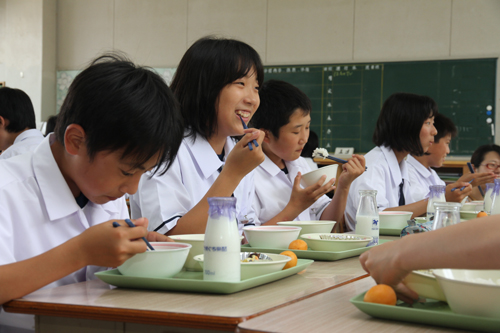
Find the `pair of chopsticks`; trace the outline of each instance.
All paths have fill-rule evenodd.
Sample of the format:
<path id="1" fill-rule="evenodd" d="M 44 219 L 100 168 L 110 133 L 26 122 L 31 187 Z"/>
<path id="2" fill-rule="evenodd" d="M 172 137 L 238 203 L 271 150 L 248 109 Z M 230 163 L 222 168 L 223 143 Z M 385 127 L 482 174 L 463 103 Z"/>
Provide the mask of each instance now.
<path id="1" fill-rule="evenodd" d="M 462 191 L 464 190 L 466 186 L 464 186 L 459 189 Z M 452 192 L 457 189 L 459 188 L 457 187 L 458 188 L 454 188 L 450 191 Z M 474 179 L 472 179 L 472 180 L 467 183 L 471 184 L 472 183 Z"/>
<path id="2" fill-rule="evenodd" d="M 152 251 L 154 251 L 154 250 L 153 246 L 149 243 L 145 237 L 142 237 L 143 240 L 146 244 L 148 248 Z M 125 219 L 125 221 L 129 227 L 136 227 L 134 223 L 129 219 Z M 117 222 L 113 222 L 112 224 L 114 228 L 119 227 L 120 227 L 120 224 Z"/>
<path id="3" fill-rule="evenodd" d="M 323 158 L 327 158 L 343 164 L 347 163 L 349 161 L 341 159 L 330 155 L 327 156 Z M 367 166 L 365 166 L 365 171 L 367 170 Z"/>
<path id="4" fill-rule="evenodd" d="M 259 146 L 256 140 L 254 139 L 250 142 L 249 141 L 248 146 L 251 151 L 253 150 L 252 141 L 255 146 L 256 147 L 258 147 Z M 241 116 L 242 115 L 238 115 L 241 121 L 244 128 L 244 129 L 248 129 L 248 126 L 246 124 L 243 120 Z"/>
<path id="5" fill-rule="evenodd" d="M 467 162 L 467 165 L 471 173 L 475 173 L 473 168 L 471 162 Z M 478 188 L 480 192 L 484 199 L 484 192 L 482 188 L 480 187 L 482 186 L 478 186 Z"/>

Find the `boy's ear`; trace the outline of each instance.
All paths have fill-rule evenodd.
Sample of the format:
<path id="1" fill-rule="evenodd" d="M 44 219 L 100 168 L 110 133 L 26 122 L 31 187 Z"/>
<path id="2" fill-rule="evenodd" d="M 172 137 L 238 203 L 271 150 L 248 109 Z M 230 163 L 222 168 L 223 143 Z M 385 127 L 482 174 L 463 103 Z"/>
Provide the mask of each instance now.
<path id="1" fill-rule="evenodd" d="M 4 129 L 9 125 L 9 121 L 3 117 L 1 115 L 0 118 L 0 128 Z"/>
<path id="2" fill-rule="evenodd" d="M 268 144 L 270 143 L 270 141 L 272 134 L 268 131 L 270 130 L 260 129 L 265 133 L 264 140 L 262 140 Z"/>
<path id="3" fill-rule="evenodd" d="M 70 124 L 66 129 L 64 136 L 64 145 L 67 152 L 72 155 L 77 155 L 81 149 L 85 148 L 85 144 L 86 134 L 84 130 L 80 125 L 76 124 Z"/>

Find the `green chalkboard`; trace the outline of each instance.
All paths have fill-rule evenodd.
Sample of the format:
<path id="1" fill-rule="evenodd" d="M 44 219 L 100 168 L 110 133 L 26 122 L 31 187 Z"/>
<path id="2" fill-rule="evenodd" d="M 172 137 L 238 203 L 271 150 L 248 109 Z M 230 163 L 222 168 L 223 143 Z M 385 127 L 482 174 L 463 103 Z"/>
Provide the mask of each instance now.
<path id="1" fill-rule="evenodd" d="M 451 118 L 459 130 L 459 136 L 451 142 L 451 154 L 460 155 L 469 155 L 480 145 L 494 142 L 495 105 L 496 59 L 469 59 L 462 60 L 342 64 L 273 66 L 265 66 L 265 80 L 272 79 L 284 80 L 295 85 L 307 94 L 312 102 L 311 129 L 317 133 L 320 140 L 320 146 L 332 151 L 337 147 L 354 147 L 356 152 L 367 152 L 374 147 L 372 137 L 376 121 L 384 100 L 395 92 L 408 92 L 430 96 L 438 103 L 440 112 Z"/>

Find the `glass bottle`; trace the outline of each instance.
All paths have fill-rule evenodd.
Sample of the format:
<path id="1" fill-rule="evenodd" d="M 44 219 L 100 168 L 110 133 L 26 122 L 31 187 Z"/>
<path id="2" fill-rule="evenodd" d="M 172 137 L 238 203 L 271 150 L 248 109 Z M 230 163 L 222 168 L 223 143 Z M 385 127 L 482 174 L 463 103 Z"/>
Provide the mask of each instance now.
<path id="1" fill-rule="evenodd" d="M 360 198 L 356 218 L 355 234 L 364 235 L 373 237 L 373 241 L 366 246 L 376 245 L 379 241 L 379 215 L 377 207 L 376 198 L 377 190 L 359 190 Z"/>
<path id="2" fill-rule="evenodd" d="M 461 204 L 454 202 L 435 202 L 434 204 L 435 210 L 435 214 L 432 226 L 432 230 L 434 230 L 455 224 L 460 223 L 460 212 Z"/>
<path id="3" fill-rule="evenodd" d="M 434 219 L 435 212 L 434 205 L 435 202 L 444 202 L 446 201 L 445 197 L 445 193 L 446 187 L 443 185 L 430 185 L 429 188 L 430 192 L 429 193 L 427 208 L 427 213 L 426 217 L 427 221 L 428 222 Z"/>
<path id="4" fill-rule="evenodd" d="M 495 183 L 487 183 L 486 185 L 486 189 L 484 197 L 484 205 L 483 210 L 488 213 L 492 212 L 491 211 L 492 203 L 493 192 Z"/>
<path id="5" fill-rule="evenodd" d="M 492 193 L 492 201 L 491 206 L 490 215 L 500 214 L 500 179 L 495 179 L 494 182 L 494 187 Z"/>
<path id="6" fill-rule="evenodd" d="M 241 278 L 240 267 L 241 263 L 240 258 L 240 249 L 241 243 L 236 218 L 236 198 L 232 197 L 212 197 L 208 198 L 209 208 L 209 215 L 206 228 L 204 243 L 204 280 L 234 282 L 239 282 Z"/>

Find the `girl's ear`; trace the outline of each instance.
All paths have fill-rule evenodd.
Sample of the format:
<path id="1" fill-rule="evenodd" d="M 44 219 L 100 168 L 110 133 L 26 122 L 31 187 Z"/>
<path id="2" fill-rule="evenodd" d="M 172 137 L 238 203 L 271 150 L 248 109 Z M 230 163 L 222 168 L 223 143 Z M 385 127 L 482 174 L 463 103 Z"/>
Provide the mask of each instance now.
<path id="1" fill-rule="evenodd" d="M 67 152 L 72 155 L 76 155 L 84 149 L 86 148 L 85 144 L 86 134 L 83 128 L 79 125 L 75 124 L 70 124 L 66 129 L 64 136 L 64 145 Z"/>

